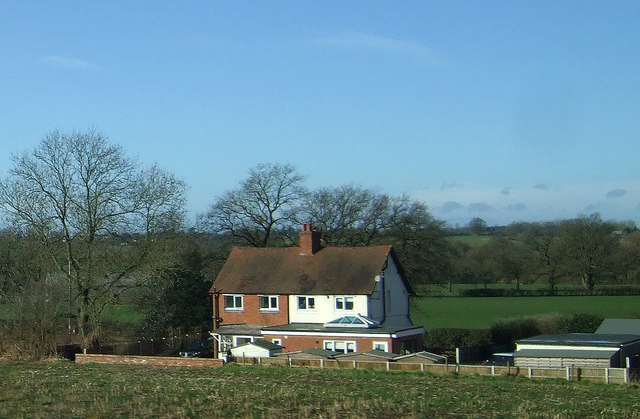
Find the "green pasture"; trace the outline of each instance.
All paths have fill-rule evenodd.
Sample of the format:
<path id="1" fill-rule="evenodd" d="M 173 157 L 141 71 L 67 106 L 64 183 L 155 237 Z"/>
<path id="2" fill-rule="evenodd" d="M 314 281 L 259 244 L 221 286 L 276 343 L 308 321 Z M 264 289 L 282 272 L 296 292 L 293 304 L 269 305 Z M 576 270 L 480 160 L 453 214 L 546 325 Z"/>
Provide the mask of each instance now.
<path id="1" fill-rule="evenodd" d="M 547 313 L 561 313 L 570 314 L 583 313 L 596 314 L 606 318 L 640 318 L 640 296 L 572 296 L 568 297 L 477 297 L 473 298 L 457 297 L 417 297 L 411 299 L 411 317 L 414 324 L 421 325 L 427 329 L 438 328 L 490 328 L 492 324 L 500 320 Z"/>

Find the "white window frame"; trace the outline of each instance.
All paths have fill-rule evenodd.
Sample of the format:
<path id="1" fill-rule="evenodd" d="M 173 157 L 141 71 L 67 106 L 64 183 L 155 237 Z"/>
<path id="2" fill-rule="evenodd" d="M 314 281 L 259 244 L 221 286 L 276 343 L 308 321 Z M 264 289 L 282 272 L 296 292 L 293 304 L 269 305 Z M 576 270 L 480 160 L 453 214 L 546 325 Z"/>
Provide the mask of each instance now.
<path id="1" fill-rule="evenodd" d="M 242 344 L 255 341 L 255 337 L 251 336 L 243 336 L 239 335 L 233 337 L 233 341 L 234 345 L 232 346 L 236 347 Z M 248 342 L 246 342 L 238 343 L 239 338 L 240 339 L 248 339 Z"/>
<path id="2" fill-rule="evenodd" d="M 273 338 L 271 342 L 274 344 L 276 344 L 282 346 L 282 339 L 280 338 Z"/>
<path id="3" fill-rule="evenodd" d="M 385 352 L 389 352 L 389 342 L 383 341 L 374 341 L 372 344 L 372 349 L 375 350 L 380 350 Z"/>
<path id="4" fill-rule="evenodd" d="M 334 306 L 336 311 L 354 311 L 354 300 L 355 300 L 353 296 L 337 296 L 335 297 Z M 351 308 L 347 308 L 347 304 L 351 306 Z M 340 305 L 341 307 L 338 306 Z"/>
<path id="5" fill-rule="evenodd" d="M 315 300 L 315 296 L 297 296 L 296 301 L 297 310 L 304 311 L 313 311 L 316 309 Z M 301 301 L 304 301 L 304 307 L 301 307 Z"/>
<path id="6" fill-rule="evenodd" d="M 264 312 L 272 312 L 279 311 L 278 295 L 259 295 L 259 311 Z M 266 300 L 268 307 L 262 307 L 262 299 L 266 299 Z"/>
<path id="7" fill-rule="evenodd" d="M 357 351 L 357 346 L 355 341 L 333 340 L 324 340 L 323 343 L 323 348 L 330 351 L 348 353 L 353 353 Z M 344 349 L 337 347 L 343 345 Z"/>
<path id="8" fill-rule="evenodd" d="M 223 295 L 224 301 L 224 310 L 228 312 L 239 312 L 244 311 L 244 299 L 242 294 L 225 294 Z M 227 297 L 229 297 L 233 298 L 233 303 L 234 303 L 233 307 L 227 307 Z M 239 307 L 237 304 L 238 300 L 240 303 Z"/>

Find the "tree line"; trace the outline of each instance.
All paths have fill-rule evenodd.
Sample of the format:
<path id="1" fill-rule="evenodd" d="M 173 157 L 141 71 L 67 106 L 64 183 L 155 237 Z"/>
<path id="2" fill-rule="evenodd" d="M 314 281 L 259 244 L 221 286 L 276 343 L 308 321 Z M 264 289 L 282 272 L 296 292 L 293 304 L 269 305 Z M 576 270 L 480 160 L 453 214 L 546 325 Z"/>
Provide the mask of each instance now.
<path id="1" fill-rule="evenodd" d="M 486 283 L 547 280 L 551 294 L 558 281 L 579 278 L 587 292 L 592 292 L 598 280 L 636 280 L 640 263 L 640 240 L 634 226 L 627 226 L 625 238 L 613 233 L 622 229 L 619 223 L 603 222 L 597 214 L 553 223 L 514 224 L 502 229 L 488 229 L 482 219 L 474 219 L 466 228 L 475 234 L 492 235 L 482 246 L 468 246 L 450 238 L 462 231 L 448 229 L 444 222 L 433 217 L 425 204 L 406 195 L 393 196 L 352 184 L 307 189 L 304 176 L 291 165 L 275 163 L 255 165 L 238 187 L 213 198 L 209 209 L 198 217 L 196 225 L 186 225 L 186 185 L 173 174 L 156 166 L 144 167 L 96 130 L 72 133 L 52 131 L 35 148 L 14 156 L 9 174 L 0 181 L 0 206 L 5 217 L 5 227 L 0 233 L 0 307 L 10 305 L 15 318 L 36 319 L 46 311 L 48 320 L 58 324 L 68 317 L 84 347 L 100 335 L 104 310 L 125 296 L 134 294 L 145 313 L 145 333 L 158 334 L 171 328 L 197 324 L 207 327 L 210 317 L 206 291 L 233 246 L 295 246 L 300 225 L 309 222 L 319 229 L 323 246 L 369 246 L 379 244 L 392 245 L 411 284 L 469 282 Z"/>
<path id="2" fill-rule="evenodd" d="M 546 284 L 548 295 L 555 295 L 558 284 L 581 284 L 585 294 L 592 294 L 599 283 L 626 285 L 637 284 L 640 279 L 640 233 L 633 222 L 603 221 L 597 213 L 571 219 L 540 223 L 517 223 L 490 230 L 485 227 L 478 232 L 477 219 L 473 222 L 475 231 L 488 236 L 484 244 L 473 246 L 457 242 L 457 251 L 460 257 L 454 277 L 458 282 L 482 284 L 486 288 L 488 284 L 497 283 L 513 284 L 517 291 L 522 282 Z"/>

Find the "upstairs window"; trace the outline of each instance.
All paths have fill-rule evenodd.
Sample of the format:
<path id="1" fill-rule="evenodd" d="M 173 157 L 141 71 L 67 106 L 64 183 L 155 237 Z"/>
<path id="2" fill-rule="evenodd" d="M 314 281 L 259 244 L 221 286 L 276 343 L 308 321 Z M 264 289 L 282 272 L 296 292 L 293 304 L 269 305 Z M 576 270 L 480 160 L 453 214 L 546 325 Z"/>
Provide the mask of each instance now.
<path id="1" fill-rule="evenodd" d="M 338 310 L 353 310 L 354 308 L 354 299 L 353 297 L 345 296 L 341 296 L 339 297 L 335 297 L 335 309 Z"/>
<path id="2" fill-rule="evenodd" d="M 266 295 L 260 295 L 259 298 L 259 309 L 262 311 L 277 311 L 278 309 L 278 296 Z"/>
<path id="3" fill-rule="evenodd" d="M 239 311 L 243 310 L 243 295 L 224 295 L 224 307 L 226 311 Z"/>
<path id="4" fill-rule="evenodd" d="M 315 297 L 299 296 L 298 297 L 298 309 L 301 310 L 311 310 L 315 309 Z"/>

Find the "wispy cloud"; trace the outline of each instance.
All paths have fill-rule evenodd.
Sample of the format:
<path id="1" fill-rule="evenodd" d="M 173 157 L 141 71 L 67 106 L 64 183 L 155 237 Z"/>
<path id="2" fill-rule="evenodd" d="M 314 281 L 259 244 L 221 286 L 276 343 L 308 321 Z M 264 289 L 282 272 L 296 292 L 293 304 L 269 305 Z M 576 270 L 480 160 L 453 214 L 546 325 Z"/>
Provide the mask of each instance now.
<path id="1" fill-rule="evenodd" d="M 527 205 L 526 205 L 523 203 L 518 203 L 510 205 L 507 208 L 511 211 L 513 211 L 518 212 L 527 210 Z"/>
<path id="2" fill-rule="evenodd" d="M 440 188 L 442 190 L 455 189 L 460 188 L 463 186 L 461 184 L 454 182 L 445 182 L 447 181 L 443 182 Z"/>
<path id="3" fill-rule="evenodd" d="M 608 191 L 606 195 L 607 198 L 614 198 L 621 197 L 625 195 L 626 195 L 627 191 L 623 189 L 617 189 L 609 191 Z"/>
<path id="4" fill-rule="evenodd" d="M 489 204 L 482 202 L 478 202 L 480 203 L 472 203 L 468 205 L 468 211 L 471 212 L 487 212 L 492 210 L 492 208 Z"/>
<path id="5" fill-rule="evenodd" d="M 463 207 L 460 203 L 452 201 L 447 201 L 449 202 L 445 202 L 442 206 L 442 210 L 446 213 L 447 213 L 463 208 Z"/>
<path id="6" fill-rule="evenodd" d="M 47 56 L 43 58 L 43 62 L 49 66 L 66 70 L 75 70 L 96 69 L 101 68 L 97 65 L 81 59 L 56 55 L 52 56 Z"/>
<path id="7" fill-rule="evenodd" d="M 533 186 L 534 189 L 541 190 L 547 190 L 549 189 L 548 185 L 544 184 L 537 184 Z"/>
<path id="8" fill-rule="evenodd" d="M 380 36 L 372 34 L 360 32 L 348 32 L 340 35 L 328 37 L 316 38 L 314 42 L 321 45 L 344 49 L 367 49 L 407 55 L 419 57 L 428 61 L 430 65 L 437 66 L 441 66 L 445 65 L 446 61 L 442 55 L 433 49 L 425 45 L 415 41 Z"/>
<path id="9" fill-rule="evenodd" d="M 505 225 L 515 221 L 548 221 L 573 218 L 581 214 L 600 213 L 603 219 L 615 219 L 619 220 L 634 219 L 640 224 L 640 183 L 571 185 L 564 185 L 524 187 L 510 186 L 506 195 L 504 186 L 484 186 L 476 185 L 471 182 L 449 182 L 443 185 L 436 184 L 430 189 L 425 189 L 412 192 L 411 196 L 424 201 L 432 210 L 435 217 L 441 218 L 453 225 L 467 223 L 470 216 L 480 216 L 491 225 Z"/>

